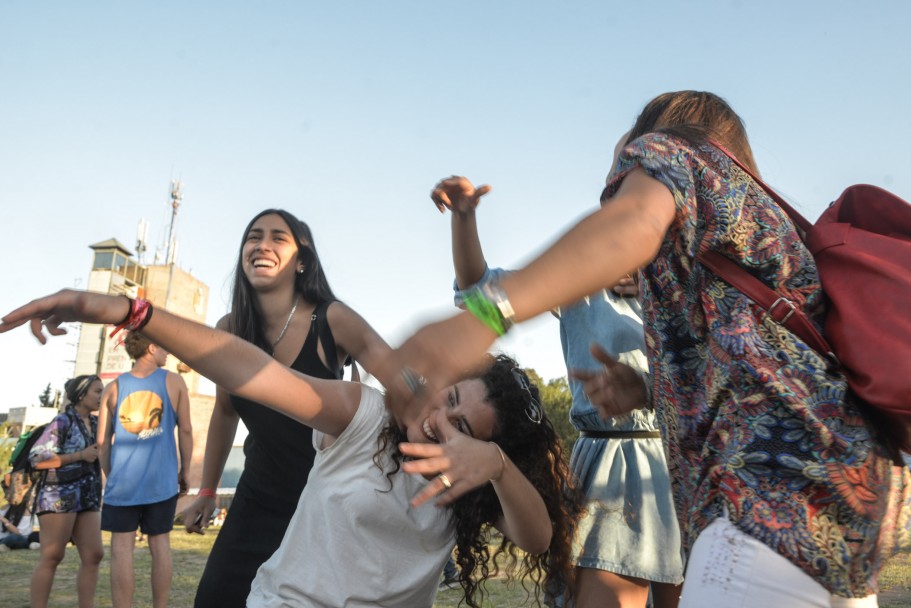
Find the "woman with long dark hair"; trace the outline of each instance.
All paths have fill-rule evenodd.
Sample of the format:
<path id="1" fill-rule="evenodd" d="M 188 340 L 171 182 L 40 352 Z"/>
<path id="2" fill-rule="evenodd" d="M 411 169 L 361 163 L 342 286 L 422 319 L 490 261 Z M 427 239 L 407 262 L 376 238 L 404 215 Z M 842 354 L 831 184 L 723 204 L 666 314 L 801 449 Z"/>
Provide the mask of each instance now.
<path id="1" fill-rule="evenodd" d="M 701 252 L 717 251 L 736 262 L 802 310 L 821 329 L 827 306 L 813 258 L 783 209 L 720 148 L 719 144 L 755 172 L 756 166 L 743 123 L 723 99 L 710 93 L 683 91 L 661 95 L 647 104 L 630 132 L 620 138 L 599 209 L 580 222 L 529 265 L 474 296 L 474 310 L 421 329 L 396 354 L 409 374 L 423 374 L 430 387 L 448 384 L 512 325 L 614 283 L 625 274 L 639 268 L 653 402 L 666 441 L 677 515 L 688 561 L 680 606 L 876 606 L 877 572 L 911 525 L 909 470 L 894 465 L 894 457 L 876 428 L 868 423 L 839 370 L 698 261 Z M 645 389 L 635 371 L 593 348 L 605 367 L 599 372 L 579 372 L 588 396 L 607 415 L 625 414 L 643 402 Z M 433 200 L 476 199 L 485 191 L 456 176 L 438 183 Z M 401 383 L 391 385 L 395 400 L 406 405 L 416 397 Z"/>
<path id="2" fill-rule="evenodd" d="M 97 442 L 97 416 L 92 415 L 99 410 L 103 384 L 96 374 L 74 377 L 65 384 L 65 392 L 68 402 L 64 410 L 49 423 L 30 451 L 29 457 L 34 469 L 45 471 L 40 482 L 35 509 L 39 522 L 40 557 L 31 578 L 31 607 L 38 608 L 47 606 L 57 567 L 64 557 L 67 544 L 72 540 L 76 545 L 81 560 L 76 582 L 79 608 L 93 607 L 100 563 L 104 554 L 100 531 L 101 475 L 98 461 L 99 449 Z"/>
<path id="3" fill-rule="evenodd" d="M 372 370 L 389 347 L 358 314 L 337 300 L 324 273 L 309 227 L 286 210 L 268 209 L 257 214 L 244 229 L 235 270 L 231 310 L 217 326 L 253 344 L 287 366 L 317 378 L 340 378 L 343 361 L 350 357 Z M 290 421 L 286 416 L 230 393 L 219 386 L 208 432 L 199 497 L 182 513 L 188 531 L 199 533 L 215 509 L 215 493 L 240 419 L 249 432 L 244 445 L 245 463 L 229 513 L 220 530 L 198 588 L 195 603 L 197 608 L 242 606 L 257 568 L 278 548 L 305 484 L 315 456 L 310 427 Z"/>
<path id="4" fill-rule="evenodd" d="M 43 326 L 56 335 L 63 320 L 121 324 L 148 337 L 233 394 L 254 400 L 312 427 L 317 459 L 281 546 L 258 571 L 246 606 L 334 607 L 356 605 L 431 607 L 441 569 L 456 544 L 466 604 L 476 608 L 481 605 L 484 582 L 500 570 L 488 548 L 487 528 L 494 525 L 505 536 L 497 552 L 507 552 L 506 569 L 528 587 L 530 604 L 539 605 L 546 590 L 560 579 L 572 577 L 571 540 L 583 503 L 573 488 L 558 437 L 542 409 L 538 390 L 511 358 L 500 356 L 489 360 L 487 370 L 431 395 L 424 406 L 400 411 L 397 420 L 387 416 L 380 391 L 362 384 L 308 377 L 279 364 L 261 350 L 236 337 L 151 308 L 148 303 L 115 296 L 65 290 L 19 309 L 3 318 L 0 333 L 35 318 L 33 329 L 43 342 Z M 400 379 L 421 393 L 421 378 L 406 374 Z"/>

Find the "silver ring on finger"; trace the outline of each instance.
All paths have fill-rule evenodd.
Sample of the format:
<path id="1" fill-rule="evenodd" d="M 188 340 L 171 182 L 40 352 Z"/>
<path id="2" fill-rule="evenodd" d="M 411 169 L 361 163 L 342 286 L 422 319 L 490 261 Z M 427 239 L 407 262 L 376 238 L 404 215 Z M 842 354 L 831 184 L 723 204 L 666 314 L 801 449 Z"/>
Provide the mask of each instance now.
<path id="1" fill-rule="evenodd" d="M 452 483 L 448 477 L 443 473 L 439 473 L 438 477 L 442 483 L 445 489 L 445 490 L 449 490 L 452 486 Z"/>

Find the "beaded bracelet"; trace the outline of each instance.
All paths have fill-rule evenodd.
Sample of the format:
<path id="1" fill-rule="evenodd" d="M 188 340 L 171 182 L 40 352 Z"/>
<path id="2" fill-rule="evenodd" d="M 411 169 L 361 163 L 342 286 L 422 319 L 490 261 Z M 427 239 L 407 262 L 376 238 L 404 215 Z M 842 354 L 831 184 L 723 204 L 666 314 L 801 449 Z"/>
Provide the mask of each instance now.
<path id="1" fill-rule="evenodd" d="M 463 300 L 466 309 L 474 316 L 499 336 L 503 336 L 514 325 L 515 313 L 504 290 L 497 283 L 492 281 L 474 288 L 466 294 Z"/>
<path id="2" fill-rule="evenodd" d="M 153 307 L 150 301 L 141 298 L 133 299 L 126 296 L 130 305 L 128 315 L 114 329 L 108 337 L 112 337 L 125 328 L 128 332 L 140 331 L 150 321 L 153 311 Z"/>

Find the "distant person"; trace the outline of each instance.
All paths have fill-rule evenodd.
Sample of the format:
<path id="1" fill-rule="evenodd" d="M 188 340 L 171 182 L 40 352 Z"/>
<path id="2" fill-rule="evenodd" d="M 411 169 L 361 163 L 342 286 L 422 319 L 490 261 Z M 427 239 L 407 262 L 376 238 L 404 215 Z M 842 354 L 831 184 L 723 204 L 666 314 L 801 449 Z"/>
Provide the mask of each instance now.
<path id="1" fill-rule="evenodd" d="M 17 505 L 9 504 L 0 517 L 0 553 L 18 549 L 40 549 L 40 543 L 29 539 L 37 524 L 37 518 L 30 509 L 27 501 Z"/>
<path id="2" fill-rule="evenodd" d="M 213 518 L 211 525 L 217 527 L 221 527 L 224 523 L 227 513 L 227 509 L 221 508 Z"/>
<path id="3" fill-rule="evenodd" d="M 124 341 L 125 350 L 134 361 L 131 371 L 121 375 L 105 388 L 99 418 L 101 461 L 106 480 L 101 522 L 102 529 L 111 532 L 111 594 L 114 608 L 127 608 L 132 605 L 134 586 L 133 555 L 137 529 L 146 536 L 152 559 L 151 570 L 152 605 L 156 608 L 165 608 L 168 604 L 172 572 L 172 561 L 169 535 L 172 530 L 178 496 L 185 494 L 192 453 L 192 434 L 188 390 L 184 381 L 178 374 L 162 369 L 170 355 L 166 350 L 152 343 L 140 333 L 131 332 Z M 175 426 L 179 437 L 175 443 Z"/>
<path id="4" fill-rule="evenodd" d="M 47 471 L 39 487 L 35 511 L 39 519 L 40 557 L 31 578 L 31 608 L 46 608 L 57 567 L 64 557 L 67 544 L 72 540 L 76 545 L 80 559 L 76 585 L 79 608 L 93 607 L 100 563 L 104 555 L 100 530 L 101 472 L 98 465 L 97 418 L 93 413 L 99 410 L 103 386 L 97 375 L 83 375 L 70 380 L 64 385 L 68 405 L 46 427 L 31 449 L 29 457 L 34 469 Z"/>
<path id="5" fill-rule="evenodd" d="M 391 350 L 362 317 L 336 298 L 324 273 L 309 226 L 285 210 L 267 209 L 254 216 L 242 233 L 235 271 L 231 310 L 216 326 L 252 343 L 286 366 L 314 377 L 328 379 L 342 378 L 342 365 L 350 356 L 372 372 Z M 198 587 L 195 602 L 196 608 L 242 608 L 257 570 L 278 548 L 307 481 L 316 453 L 312 444 L 312 429 L 270 409 L 217 387 L 215 404 L 209 425 L 199 496 L 182 514 L 188 532 L 201 533 L 216 508 L 215 495 L 240 419 L 249 432 L 244 444 L 244 467 L 228 514 L 215 542 Z"/>

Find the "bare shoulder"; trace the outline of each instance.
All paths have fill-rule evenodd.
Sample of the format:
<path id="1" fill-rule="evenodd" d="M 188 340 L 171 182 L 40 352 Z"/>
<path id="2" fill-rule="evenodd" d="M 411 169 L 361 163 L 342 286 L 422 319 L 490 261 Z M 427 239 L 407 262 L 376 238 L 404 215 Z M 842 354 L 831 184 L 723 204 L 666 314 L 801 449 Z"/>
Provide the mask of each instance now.
<path id="1" fill-rule="evenodd" d="M 361 332 L 370 327 L 366 320 L 352 308 L 340 301 L 334 301 L 327 307 L 327 319 L 333 332 L 350 330 Z"/>
<path id="2" fill-rule="evenodd" d="M 169 390 L 188 391 L 187 386 L 185 381 L 181 375 L 174 372 L 168 371 L 166 380 L 167 386 Z"/>
<path id="3" fill-rule="evenodd" d="M 215 326 L 216 328 L 221 330 L 228 331 L 229 326 L 231 318 L 231 312 L 222 317 L 218 320 Z"/>

